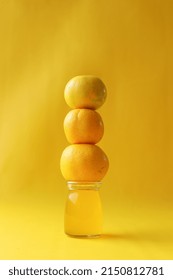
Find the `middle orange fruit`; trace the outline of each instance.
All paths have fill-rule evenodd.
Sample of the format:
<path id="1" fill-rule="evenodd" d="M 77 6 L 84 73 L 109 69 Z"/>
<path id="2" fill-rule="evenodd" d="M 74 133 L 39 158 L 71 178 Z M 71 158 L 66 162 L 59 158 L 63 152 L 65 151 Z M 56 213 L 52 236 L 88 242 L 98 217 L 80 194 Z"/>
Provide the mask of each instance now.
<path id="1" fill-rule="evenodd" d="M 90 144 L 94 144 L 98 143 L 101 139 L 103 135 L 104 131 L 104 125 L 101 117 L 99 113 L 93 110 L 89 109 L 74 109 L 69 112 L 66 116 L 64 120 L 64 129 L 66 137 L 69 142 L 73 144 L 81 144 L 85 143 Z"/>

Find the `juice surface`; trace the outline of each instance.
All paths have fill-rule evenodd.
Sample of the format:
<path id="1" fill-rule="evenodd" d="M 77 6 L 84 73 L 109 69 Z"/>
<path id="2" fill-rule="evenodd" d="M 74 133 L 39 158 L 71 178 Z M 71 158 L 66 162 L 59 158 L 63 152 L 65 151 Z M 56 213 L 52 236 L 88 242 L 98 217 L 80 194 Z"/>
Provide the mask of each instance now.
<path id="1" fill-rule="evenodd" d="M 96 236 L 101 234 L 102 228 L 102 214 L 101 203 L 99 193 L 97 190 L 70 190 L 68 196 L 65 212 L 65 231 L 68 235 L 79 236 Z"/>

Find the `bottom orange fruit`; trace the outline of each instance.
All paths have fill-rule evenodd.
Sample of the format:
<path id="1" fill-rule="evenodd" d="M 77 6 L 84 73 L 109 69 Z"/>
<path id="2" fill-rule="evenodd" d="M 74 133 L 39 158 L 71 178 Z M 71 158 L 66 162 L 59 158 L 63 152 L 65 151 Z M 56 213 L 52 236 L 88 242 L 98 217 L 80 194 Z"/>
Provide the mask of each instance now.
<path id="1" fill-rule="evenodd" d="M 107 171 L 109 166 L 109 162 L 107 157 L 106 155 L 101 148 L 96 145 L 90 144 L 74 144 L 66 147 L 63 152 L 60 161 L 60 167 L 62 174 L 67 181 L 88 181 L 90 182 L 101 181 L 105 175 Z"/>

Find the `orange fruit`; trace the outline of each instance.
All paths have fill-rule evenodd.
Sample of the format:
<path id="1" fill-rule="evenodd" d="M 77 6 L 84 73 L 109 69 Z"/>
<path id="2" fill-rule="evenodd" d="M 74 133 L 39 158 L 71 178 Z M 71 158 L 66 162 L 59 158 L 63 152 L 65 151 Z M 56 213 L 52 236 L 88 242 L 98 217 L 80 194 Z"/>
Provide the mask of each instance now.
<path id="1" fill-rule="evenodd" d="M 87 143 L 94 144 L 100 141 L 103 135 L 104 131 L 104 125 L 101 117 L 99 113 L 93 110 L 89 109 L 72 109 L 66 116 L 64 120 L 64 129 L 67 140 L 71 143 Z"/>
<path id="2" fill-rule="evenodd" d="M 60 161 L 60 167 L 62 174 L 67 181 L 87 181 L 92 182 L 101 181 L 105 175 L 108 169 L 109 165 L 108 159 L 106 155 L 102 150 L 101 148 L 96 145 L 90 144 L 73 144 L 66 147 L 63 152 Z"/>
<path id="3" fill-rule="evenodd" d="M 78 108 L 98 109 L 105 102 L 107 93 L 106 88 L 103 82 L 98 78 L 94 76 L 88 75 L 82 76 L 77 76 L 71 79 L 67 84 L 65 88 L 64 95 L 66 103 L 73 109 Z"/>

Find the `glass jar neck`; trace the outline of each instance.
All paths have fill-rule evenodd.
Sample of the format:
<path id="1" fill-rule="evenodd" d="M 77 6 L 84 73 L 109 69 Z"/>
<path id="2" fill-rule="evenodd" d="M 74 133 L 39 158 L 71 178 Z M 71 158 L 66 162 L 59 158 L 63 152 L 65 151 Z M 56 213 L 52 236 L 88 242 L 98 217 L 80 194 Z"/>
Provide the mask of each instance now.
<path id="1" fill-rule="evenodd" d="M 88 182 L 80 181 L 82 182 L 78 181 L 67 181 L 67 186 L 69 190 L 80 190 L 78 189 L 83 190 L 99 190 L 101 186 L 101 182 Z"/>

